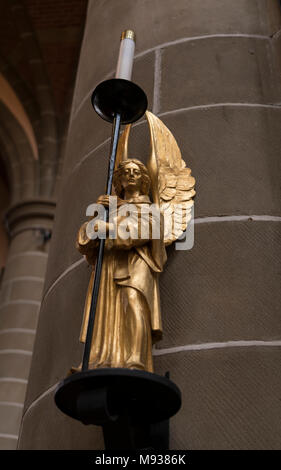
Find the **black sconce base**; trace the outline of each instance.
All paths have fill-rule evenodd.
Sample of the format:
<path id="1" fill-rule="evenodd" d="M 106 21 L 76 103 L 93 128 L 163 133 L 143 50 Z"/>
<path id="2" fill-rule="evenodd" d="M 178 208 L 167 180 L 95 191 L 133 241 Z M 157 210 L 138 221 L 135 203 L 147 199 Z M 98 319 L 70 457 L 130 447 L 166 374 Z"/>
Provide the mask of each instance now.
<path id="1" fill-rule="evenodd" d="M 55 394 L 55 402 L 59 409 L 67 415 L 84 423 L 102 426 L 106 449 L 125 449 L 138 450 L 142 449 L 161 450 L 169 448 L 169 419 L 181 408 L 181 393 L 177 386 L 166 376 L 162 376 L 144 371 L 118 368 L 110 368 L 106 369 L 97 369 L 74 373 L 59 384 Z"/>

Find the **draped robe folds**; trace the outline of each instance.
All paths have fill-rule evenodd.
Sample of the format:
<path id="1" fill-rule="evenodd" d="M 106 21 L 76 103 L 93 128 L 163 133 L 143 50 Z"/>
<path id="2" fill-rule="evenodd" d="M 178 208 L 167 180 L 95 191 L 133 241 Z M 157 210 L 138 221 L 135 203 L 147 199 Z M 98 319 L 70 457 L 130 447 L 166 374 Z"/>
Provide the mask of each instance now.
<path id="1" fill-rule="evenodd" d="M 135 306 L 141 309 L 141 314 L 145 317 L 149 327 L 147 334 L 152 336 L 152 344 L 162 338 L 162 331 L 158 277 L 166 260 L 166 253 L 163 240 L 163 217 L 158 212 L 158 216 L 150 211 L 151 203 L 148 196 L 139 196 L 134 199 L 123 201 L 122 204 L 133 204 L 134 209 L 126 219 L 126 240 L 122 235 L 122 223 L 125 216 L 117 216 L 113 218 L 116 229 L 114 238 L 106 238 L 97 307 L 95 315 L 94 328 L 89 361 L 89 368 L 112 367 L 126 367 L 127 361 L 130 354 L 130 347 L 134 338 L 129 337 L 128 322 L 125 287 L 134 289 L 141 294 L 139 305 Z M 85 222 L 78 232 L 77 245 L 78 250 L 87 257 L 88 261 L 93 265 L 98 243 L 87 236 L 87 226 L 89 222 Z M 86 338 L 95 272 L 93 267 L 86 298 L 80 341 L 85 342 Z M 145 359 L 139 367 L 153 372 L 151 346 L 141 353 Z M 160 224 L 159 239 L 152 239 L 152 223 Z M 141 227 L 140 223 L 146 225 L 146 238 L 141 238 Z M 138 232 L 138 239 L 133 235 Z"/>

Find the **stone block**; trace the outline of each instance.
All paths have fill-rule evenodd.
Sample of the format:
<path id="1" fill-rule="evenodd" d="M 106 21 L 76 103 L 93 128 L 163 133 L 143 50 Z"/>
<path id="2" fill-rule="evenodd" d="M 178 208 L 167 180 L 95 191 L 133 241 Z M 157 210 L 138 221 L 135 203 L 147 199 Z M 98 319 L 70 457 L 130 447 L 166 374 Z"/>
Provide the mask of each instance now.
<path id="1" fill-rule="evenodd" d="M 26 253 L 22 253 L 18 255 L 13 256 L 7 263 L 5 271 L 4 280 L 5 281 L 11 280 L 18 277 L 30 276 L 39 278 L 44 279 L 44 274 L 45 276 L 47 257 L 38 255 L 33 252 L 28 252 Z"/>
<path id="2" fill-rule="evenodd" d="M 195 217 L 231 215 L 268 215 L 279 216 L 281 192 L 279 183 L 281 174 L 281 168 L 279 154 L 281 139 L 279 129 L 281 117 L 281 110 L 272 108 L 224 106 L 207 109 L 174 113 L 162 116 L 163 121 L 174 134 L 188 166 L 192 169 L 192 173 L 196 180 Z M 83 161 L 64 183 L 62 190 L 63 197 L 58 204 L 52 242 L 44 291 L 71 265 L 82 258 L 74 246 L 79 227 L 87 219 L 85 215 L 87 206 L 96 200 L 99 195 L 105 192 L 108 146 L 105 145 Z M 146 161 L 149 150 L 149 135 L 147 125 L 141 124 L 134 126 L 129 148 L 131 156 L 136 156 Z M 56 246 L 64 247 L 57 251 Z M 71 217 L 68 215 L 71 206 Z"/>
<path id="3" fill-rule="evenodd" d="M 23 420 L 23 430 L 20 435 L 18 450 L 100 450 L 104 449 L 103 438 L 101 428 L 96 426 L 86 426 L 79 422 L 63 414 L 56 406 L 54 400 L 54 392 L 47 394 L 43 397 L 31 408 L 26 413 Z"/>
<path id="4" fill-rule="evenodd" d="M 160 278 L 160 294 L 162 310 L 164 337 L 158 344 L 159 349 L 200 343 L 223 342 L 245 340 L 281 340 L 280 310 L 281 298 L 280 268 L 281 246 L 280 242 L 281 222 L 270 222 L 244 221 L 242 222 L 224 222 L 195 224 L 194 247 L 188 251 L 178 251 L 173 247 L 169 247 L 167 264 Z"/>
<path id="5" fill-rule="evenodd" d="M 273 215 L 280 216 L 281 186 L 280 188 L 281 167 L 280 158 L 281 136 L 280 131 L 281 109 L 272 108 L 235 106 L 220 106 L 211 108 L 166 114 L 160 117 L 175 136 L 187 166 L 192 169 L 192 173 L 196 180 L 195 217 L 217 216 L 224 215 Z"/>
<path id="6" fill-rule="evenodd" d="M 278 75 L 280 78 L 281 72 L 281 29 L 273 36 L 272 40 L 273 39 L 272 43 L 274 51 L 274 54 L 276 58 L 275 69 L 277 73 L 277 77 Z M 279 99 L 279 103 L 281 104 L 281 99 Z"/>
<path id="7" fill-rule="evenodd" d="M 36 329 L 39 307 L 39 305 L 30 304 L 26 303 L 11 303 L 0 307 L 0 323 L 1 329 L 13 328 L 17 328 Z"/>
<path id="8" fill-rule="evenodd" d="M 75 92 L 74 107 L 77 107 L 93 86 L 103 80 L 109 72 L 115 70 L 119 51 L 119 39 L 121 32 L 129 27 L 135 31 L 137 36 L 136 54 L 172 41 L 177 41 L 183 38 L 205 35 L 224 34 L 245 34 L 270 35 L 280 29 L 281 17 L 278 3 L 273 0 L 260 0 L 253 2 L 246 0 L 227 1 L 213 0 L 211 6 L 209 2 L 198 2 L 198 0 L 178 0 L 172 4 L 169 0 L 154 0 L 152 9 L 150 0 L 138 0 L 133 3 L 129 0 L 124 0 L 120 3 L 113 0 L 109 0 L 105 7 L 103 2 L 96 2 L 91 4 L 88 13 L 88 17 L 80 59 L 78 75 Z M 110 30 L 110 34 L 103 33 Z"/>
<path id="9" fill-rule="evenodd" d="M 0 349 L 19 349 L 23 350 L 32 351 L 34 342 L 35 334 L 30 333 L 21 331 L 15 330 L 6 331 L 0 330 Z"/>
<path id="10" fill-rule="evenodd" d="M 35 280 L 15 280 L 11 282 L 11 287 L 9 299 L 11 301 L 22 299 L 38 301 L 41 301 L 44 278 L 39 278 Z"/>
<path id="11" fill-rule="evenodd" d="M 219 103 L 279 103 L 281 99 L 280 73 L 278 74 L 275 65 L 277 61 L 277 56 L 272 49 L 272 40 L 240 37 L 216 37 L 190 41 L 168 47 L 162 51 L 162 68 L 160 94 L 161 112 L 192 106 Z"/>
<path id="12" fill-rule="evenodd" d="M 82 322 L 84 305 L 87 288 L 90 275 L 90 271 L 86 264 L 80 265 L 63 277 L 50 292 L 42 304 L 34 347 L 35 354 L 32 360 L 31 373 L 30 377 L 37 378 L 34 380 L 30 379 L 28 386 L 25 406 L 25 410 L 43 393 L 52 386 L 65 378 L 69 372 L 72 366 L 76 367 L 82 362 L 83 346 L 79 341 L 80 331 Z"/>
<path id="13" fill-rule="evenodd" d="M 0 297 L 0 305 L 2 305 L 9 301 L 9 300 L 11 285 L 10 283 L 3 283 L 1 284 Z"/>
<path id="14" fill-rule="evenodd" d="M 5 402 L 24 403 L 24 401 L 26 390 L 26 384 L 11 380 L 5 379 L 7 380 L 1 380 L 0 383 L 0 402 Z"/>
<path id="15" fill-rule="evenodd" d="M 17 448 L 17 439 L 2 437 L 0 437 L 0 450 L 16 450 Z"/>
<path id="16" fill-rule="evenodd" d="M 108 139 L 110 139 L 111 133 L 111 125 L 99 117 L 94 110 L 91 104 L 91 96 L 89 96 L 79 110 L 71 122 L 68 137 L 66 151 L 63 168 L 62 175 L 63 178 L 67 177 L 75 167 L 75 165 L 79 164 L 85 156 L 94 150 L 99 145 Z"/>
<path id="17" fill-rule="evenodd" d="M 28 377 L 30 366 L 31 360 L 31 356 L 20 352 L 1 352 L 0 357 L 0 364 L 1 376 L 7 378 L 16 378 L 25 379 Z"/>
<path id="18" fill-rule="evenodd" d="M 22 414 L 22 408 L 8 404 L 0 404 L 0 412 L 1 416 L 0 425 L 0 435 L 4 433 L 14 435 L 18 435 L 19 428 L 21 420 Z"/>
<path id="19" fill-rule="evenodd" d="M 280 368 L 280 348 L 251 347 L 253 348 L 234 348 L 203 351 L 182 352 L 157 358 L 157 373 L 164 374 L 168 369 L 171 373 L 171 379 L 180 387 L 182 394 L 182 409 L 170 420 L 170 449 L 210 450 L 280 450 L 281 422 L 281 410 L 280 395 L 281 377 L 279 372 Z"/>

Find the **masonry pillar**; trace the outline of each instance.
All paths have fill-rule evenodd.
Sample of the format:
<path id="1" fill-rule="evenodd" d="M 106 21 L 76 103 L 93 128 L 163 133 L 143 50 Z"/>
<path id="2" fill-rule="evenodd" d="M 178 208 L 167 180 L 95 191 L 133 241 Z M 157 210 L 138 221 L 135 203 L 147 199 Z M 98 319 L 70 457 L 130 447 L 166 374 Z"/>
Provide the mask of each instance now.
<path id="1" fill-rule="evenodd" d="M 52 227 L 55 207 L 54 203 L 44 200 L 30 200 L 16 205 L 9 209 L 6 218 L 11 238 L 8 256 L 0 293 L 0 412 L 1 416 L 0 425 L 0 449 L 16 449 L 26 390 L 40 305 L 47 261 L 49 240 Z"/>
<path id="2" fill-rule="evenodd" d="M 76 232 L 84 220 L 87 206 L 104 193 L 111 127 L 95 115 L 90 100 L 92 90 L 100 81 L 113 76 L 116 65 L 121 31 L 131 27 L 137 34 L 137 44 L 133 80 L 147 92 L 150 109 L 159 116 L 175 135 L 183 156 L 196 179 L 195 222 L 195 243 L 192 250 L 184 252 L 169 248 L 167 266 L 161 278 L 161 298 L 165 336 L 154 353 L 156 372 L 163 374 L 168 370 L 183 392 L 183 408 L 171 421 L 170 446 L 174 449 L 280 449 L 281 430 L 280 369 L 281 327 L 280 316 L 280 230 L 281 224 L 280 201 L 281 96 L 280 85 L 280 41 L 281 19 L 279 2 L 272 0 L 176 0 L 109 0 L 105 2 L 90 0 L 76 84 L 59 200 L 39 322 L 21 430 L 19 449 L 99 449 L 104 447 L 100 428 L 84 426 L 60 413 L 54 405 L 54 392 L 59 381 L 65 377 L 71 366 L 81 362 L 82 348 L 78 340 L 90 269 L 75 249 Z M 149 136 L 146 124 L 142 121 L 133 128 L 129 155 L 145 159 L 149 150 Z"/>

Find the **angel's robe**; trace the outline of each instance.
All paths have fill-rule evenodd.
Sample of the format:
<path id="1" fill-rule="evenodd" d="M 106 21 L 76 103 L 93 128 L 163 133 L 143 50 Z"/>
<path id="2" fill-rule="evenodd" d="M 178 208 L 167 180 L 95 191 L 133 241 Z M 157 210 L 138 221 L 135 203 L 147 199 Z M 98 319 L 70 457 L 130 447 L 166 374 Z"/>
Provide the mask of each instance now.
<path id="1" fill-rule="evenodd" d="M 95 315 L 94 328 L 89 361 L 89 368 L 112 367 L 127 367 L 128 359 L 134 338 L 128 338 L 129 333 L 126 306 L 126 299 L 124 287 L 134 289 L 140 293 L 140 305 L 135 306 L 141 309 L 142 315 L 147 316 L 149 323 L 150 344 L 161 339 L 162 333 L 158 277 L 166 260 L 166 253 L 163 238 L 163 219 L 159 213 L 156 221 L 154 213 L 148 211 L 151 203 L 148 196 L 138 196 L 137 198 L 122 202 L 134 204 L 134 210 L 126 220 L 127 230 L 127 239 L 122 238 L 121 222 L 125 222 L 123 216 L 115 218 L 115 223 L 117 228 L 114 239 L 106 238 L 97 306 Z M 77 241 L 77 247 L 81 253 L 86 254 L 88 261 L 94 263 L 94 258 L 97 248 L 97 242 L 89 238 L 87 234 L 87 222 L 82 225 L 79 231 Z M 86 338 L 95 272 L 94 267 L 88 288 L 84 311 L 84 316 L 81 330 L 80 341 L 85 342 Z M 151 346 L 145 351 L 141 351 L 139 368 L 153 372 Z M 143 223 L 144 203 L 146 207 L 148 229 L 145 238 L 140 238 L 140 222 Z M 152 223 L 160 223 L 159 239 L 153 239 Z M 134 233 L 138 233 L 138 238 L 134 238 Z M 136 339 L 139 333 L 135 331 Z"/>

